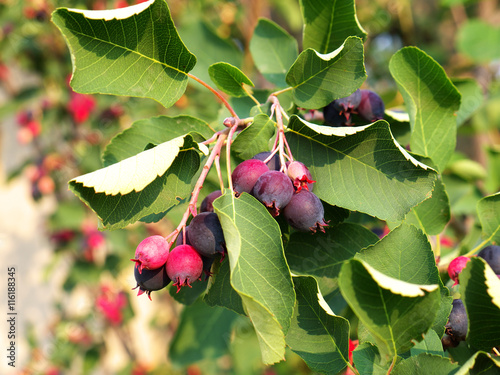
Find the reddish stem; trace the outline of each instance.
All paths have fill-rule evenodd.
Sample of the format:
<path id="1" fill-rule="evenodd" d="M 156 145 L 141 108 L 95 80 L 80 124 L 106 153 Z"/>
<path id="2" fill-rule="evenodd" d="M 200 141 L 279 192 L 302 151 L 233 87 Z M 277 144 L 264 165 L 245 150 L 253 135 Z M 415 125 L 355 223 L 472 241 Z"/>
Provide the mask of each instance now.
<path id="1" fill-rule="evenodd" d="M 171 238 L 169 242 L 169 247 L 174 243 L 179 233 L 185 226 L 189 217 L 191 214 L 196 215 L 196 208 L 198 197 L 204 182 L 209 171 L 213 163 L 216 158 L 220 153 L 222 147 L 228 135 L 231 131 L 228 129 L 223 130 L 217 138 L 215 145 L 211 152 L 207 161 L 203 167 L 202 173 L 200 175 L 197 181 L 193 190 L 192 195 L 188 207 L 185 212 L 179 224 L 175 230 L 165 238 L 167 241 Z"/>
<path id="2" fill-rule="evenodd" d="M 234 118 L 239 119 L 237 115 L 232 107 L 227 101 L 224 97 L 224 96 L 202 80 L 195 76 L 187 72 L 187 76 L 191 78 L 201 84 L 208 89 L 215 95 L 218 97 Z"/>

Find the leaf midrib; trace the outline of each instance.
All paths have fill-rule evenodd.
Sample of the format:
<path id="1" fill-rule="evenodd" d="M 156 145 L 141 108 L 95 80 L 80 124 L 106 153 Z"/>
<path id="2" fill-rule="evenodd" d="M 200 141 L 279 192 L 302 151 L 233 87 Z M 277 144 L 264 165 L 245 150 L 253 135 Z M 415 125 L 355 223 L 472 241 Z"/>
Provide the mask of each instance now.
<path id="1" fill-rule="evenodd" d="M 73 34 L 81 36 L 86 37 L 94 41 L 105 43 L 111 46 L 115 47 L 120 48 L 126 51 L 156 63 L 185 75 L 188 76 L 188 74 L 180 69 L 173 66 L 167 64 L 156 59 L 143 54 L 138 51 L 130 49 L 130 48 L 105 40 L 77 31 L 73 29 L 68 28 Z"/>

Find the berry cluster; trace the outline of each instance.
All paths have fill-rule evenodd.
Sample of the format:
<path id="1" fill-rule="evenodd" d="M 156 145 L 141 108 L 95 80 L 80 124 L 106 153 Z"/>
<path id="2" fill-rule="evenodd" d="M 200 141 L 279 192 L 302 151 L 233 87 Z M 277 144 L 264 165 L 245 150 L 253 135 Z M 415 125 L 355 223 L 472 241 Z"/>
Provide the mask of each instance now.
<path id="1" fill-rule="evenodd" d="M 457 346 L 460 342 L 465 340 L 466 338 L 468 327 L 468 319 L 465 307 L 461 299 L 455 299 L 453 302 L 453 307 L 449 317 L 448 322 L 445 327 L 445 334 L 442 339 L 443 347 L 445 348 Z M 491 245 L 482 249 L 477 255 L 479 257 L 485 260 L 485 261 L 500 278 L 500 246 Z M 454 282 L 453 286 L 459 284 L 459 275 L 466 266 L 470 259 L 468 256 L 460 256 L 451 261 L 448 267 L 448 273 L 450 277 Z"/>
<path id="2" fill-rule="evenodd" d="M 378 94 L 370 90 L 363 89 L 359 89 L 347 97 L 338 99 L 335 100 L 323 108 L 324 121 L 328 125 L 337 127 L 338 126 L 348 126 L 353 125 L 352 120 L 352 114 L 356 114 L 360 116 L 362 120 L 370 122 L 376 121 L 384 117 L 385 107 L 384 102 Z"/>
<path id="3" fill-rule="evenodd" d="M 234 190 L 238 196 L 244 192 L 252 195 L 265 205 L 272 216 L 277 217 L 281 212 L 291 227 L 300 231 L 310 231 L 315 232 L 319 230 L 323 231 L 327 224 L 324 219 L 324 209 L 320 200 L 312 191 L 314 182 L 310 172 L 304 164 L 298 161 L 286 161 L 286 168 L 282 168 L 280 160 L 270 152 L 265 152 L 256 155 L 252 158 L 239 164 L 232 173 L 232 179 L 234 186 Z"/>
<path id="4" fill-rule="evenodd" d="M 138 246 L 135 253 L 135 258 L 130 259 L 136 263 L 134 274 L 139 290 L 138 295 L 145 293 L 150 297 L 151 292 L 159 290 L 165 287 L 173 280 L 178 292 L 182 286 L 188 286 L 201 277 L 203 270 L 207 277 L 210 276 L 210 269 L 216 254 L 225 254 L 225 242 L 221 226 L 218 217 L 213 211 L 212 202 L 221 195 L 220 189 L 208 195 L 203 201 L 200 207 L 200 211 L 183 230 L 179 233 L 175 247 L 169 253 L 169 243 L 165 238 L 159 235 L 154 235 L 146 238 Z"/>
<path id="5" fill-rule="evenodd" d="M 182 286 L 189 286 L 205 273 L 207 279 L 211 275 L 210 270 L 215 257 L 219 255 L 223 261 L 226 251 L 226 246 L 223 231 L 218 217 L 213 208 L 213 201 L 222 195 L 221 190 L 216 190 L 207 195 L 200 205 L 199 211 L 186 226 L 178 232 L 175 247 L 169 252 L 170 244 L 165 237 L 153 235 L 146 238 L 138 245 L 133 260 L 136 264 L 134 272 L 139 295 L 146 293 L 151 300 L 150 293 L 165 288 L 172 280 L 178 293 Z M 324 209 L 320 200 L 312 191 L 314 183 L 310 172 L 304 164 L 298 161 L 287 161 L 283 167 L 278 156 L 270 152 L 263 152 L 239 164 L 231 174 L 234 192 L 238 196 L 245 192 L 251 194 L 266 206 L 270 213 L 275 217 L 281 213 L 294 230 L 315 232 L 319 230 L 324 231 L 324 227 L 328 225 L 324 218 Z"/>

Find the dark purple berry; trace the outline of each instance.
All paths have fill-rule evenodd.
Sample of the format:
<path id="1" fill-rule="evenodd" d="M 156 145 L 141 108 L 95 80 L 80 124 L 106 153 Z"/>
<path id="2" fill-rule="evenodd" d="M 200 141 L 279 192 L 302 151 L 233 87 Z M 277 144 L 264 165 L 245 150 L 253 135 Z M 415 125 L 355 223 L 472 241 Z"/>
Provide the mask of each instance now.
<path id="1" fill-rule="evenodd" d="M 298 161 L 291 161 L 287 166 L 287 171 L 288 175 L 292 181 L 295 188 L 298 193 L 302 188 L 308 189 L 306 190 L 312 191 L 314 182 L 312 178 L 311 174 L 308 168 L 302 163 Z"/>
<path id="2" fill-rule="evenodd" d="M 459 275 L 464 268 L 465 268 L 467 263 L 470 259 L 470 258 L 464 256 L 460 256 L 456 258 L 451 262 L 450 263 L 448 267 L 448 273 L 450 277 L 454 282 L 453 286 L 457 285 L 459 282 Z"/>
<path id="3" fill-rule="evenodd" d="M 253 190 L 253 195 L 268 208 L 269 212 L 274 216 L 278 216 L 280 212 L 280 209 L 284 208 L 290 201 L 294 193 L 293 185 L 289 177 L 283 173 L 278 171 L 269 171 L 262 174 L 257 181 Z"/>
<path id="4" fill-rule="evenodd" d="M 376 93 L 370 90 L 361 90 L 361 101 L 358 106 L 357 111 L 360 116 L 367 121 L 372 122 L 384 118 L 385 106 L 383 101 L 380 96 Z"/>
<path id="5" fill-rule="evenodd" d="M 222 194 L 221 190 L 216 190 L 207 195 L 202 202 L 200 206 L 200 212 L 213 212 L 213 201 L 222 195 Z"/>
<path id="6" fill-rule="evenodd" d="M 225 243 L 222 228 L 219 220 L 217 214 L 210 212 L 204 212 L 197 215 L 191 220 L 187 234 L 190 245 L 201 255 L 207 257 L 213 257 L 216 253 L 220 253 L 224 254 L 225 250 Z"/>
<path id="7" fill-rule="evenodd" d="M 235 192 L 239 195 L 244 192 L 251 193 L 254 186 L 259 177 L 265 172 L 269 171 L 268 166 L 260 160 L 254 159 L 249 159 L 239 164 L 234 170 L 231 175 L 233 184 L 233 188 Z"/>
<path id="8" fill-rule="evenodd" d="M 455 299 L 452 303 L 453 306 L 450 314 L 448 322 L 445 326 L 445 331 L 455 342 L 464 341 L 466 337 L 468 328 L 468 320 L 466 310 L 462 300 L 460 299 Z"/>
<path id="9" fill-rule="evenodd" d="M 285 208 L 283 214 L 290 226 L 297 230 L 306 232 L 310 231 L 315 232 L 318 230 L 324 231 L 324 227 L 328 225 L 324 219 L 324 209 L 320 199 L 312 192 L 304 189 L 294 195 L 291 200 Z"/>
<path id="10" fill-rule="evenodd" d="M 206 280 L 212 275 L 211 270 L 212 265 L 214 261 L 214 259 L 213 257 L 211 258 L 203 256 L 201 256 L 203 263 L 203 271 L 205 274 L 205 280 Z"/>
<path id="11" fill-rule="evenodd" d="M 489 265 L 491 267 L 495 274 L 500 274 L 500 246 L 492 245 L 491 245 L 484 248 L 478 253 L 478 257 L 480 257 L 484 259 Z"/>
<path id="12" fill-rule="evenodd" d="M 136 257 L 130 260 L 136 262 L 136 266 L 139 270 L 139 274 L 144 269 L 157 269 L 165 264 L 169 255 L 169 246 L 165 238 L 159 235 L 154 235 L 146 238 L 140 242 L 136 249 L 135 256 Z"/>
<path id="13" fill-rule="evenodd" d="M 171 251 L 166 264 L 166 271 L 169 278 L 174 281 L 173 285 L 177 286 L 177 292 L 179 292 L 182 286 L 187 286 L 191 287 L 192 282 L 200 278 L 203 268 L 203 263 L 202 258 L 198 252 L 190 245 L 181 245 L 176 247 Z"/>
<path id="14" fill-rule="evenodd" d="M 337 109 L 340 113 L 344 113 L 349 120 L 350 113 L 356 110 L 362 99 L 361 91 L 362 90 L 358 89 L 350 95 L 346 97 L 334 100 L 332 103 L 335 109 Z"/>
<path id="15" fill-rule="evenodd" d="M 333 102 L 323 108 L 323 113 L 325 124 L 330 126 L 337 127 L 346 126 L 351 124 L 350 118 L 348 119 L 344 113 L 335 108 Z"/>
<path id="16" fill-rule="evenodd" d="M 168 285 L 171 281 L 167 275 L 165 265 L 159 268 L 150 270 L 146 269 L 142 269 L 142 273 L 139 272 L 138 267 L 134 267 L 134 274 L 137 285 L 134 289 L 139 288 L 138 296 L 144 293 L 146 293 L 151 301 L 151 297 L 150 295 L 152 291 L 156 291 L 162 289 Z"/>
<path id="17" fill-rule="evenodd" d="M 271 170 L 275 170 L 279 171 L 281 168 L 281 162 L 280 162 L 278 154 L 274 154 L 272 158 L 266 163 L 270 171 Z M 271 154 L 271 152 L 263 152 L 259 153 L 252 157 L 252 159 L 256 159 L 258 160 L 265 161 Z"/>

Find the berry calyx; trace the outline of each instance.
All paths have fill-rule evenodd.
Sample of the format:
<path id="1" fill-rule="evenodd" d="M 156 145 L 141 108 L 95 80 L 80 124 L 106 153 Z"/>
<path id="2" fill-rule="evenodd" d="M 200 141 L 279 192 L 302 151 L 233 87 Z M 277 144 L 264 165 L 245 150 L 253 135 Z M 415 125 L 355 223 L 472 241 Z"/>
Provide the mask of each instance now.
<path id="1" fill-rule="evenodd" d="M 174 281 L 173 285 L 177 286 L 177 293 L 179 292 L 182 286 L 186 286 L 191 287 L 192 282 L 200 278 L 203 268 L 203 261 L 199 253 L 190 245 L 181 245 L 176 247 L 171 251 L 166 264 L 166 271 L 169 278 Z"/>
<path id="2" fill-rule="evenodd" d="M 169 246 L 165 238 L 159 235 L 154 235 L 146 238 L 140 242 L 136 249 L 135 258 L 129 260 L 135 262 L 140 274 L 143 269 L 158 269 L 166 263 L 169 255 Z"/>
<path id="3" fill-rule="evenodd" d="M 161 268 L 151 270 L 145 269 L 139 272 L 138 267 L 134 267 L 134 274 L 137 285 L 134 289 L 139 288 L 138 295 L 139 296 L 145 292 L 151 301 L 151 292 L 156 291 L 162 289 L 168 285 L 171 281 L 166 272 L 165 266 L 159 267 Z"/>
<path id="4" fill-rule="evenodd" d="M 296 190 L 296 192 L 300 192 L 303 187 L 307 190 L 312 191 L 313 187 L 313 183 L 317 181 L 312 180 L 312 176 L 309 170 L 302 162 L 297 161 L 293 161 L 288 164 L 287 169 L 287 173 L 290 178 L 291 179 Z"/>
<path id="5" fill-rule="evenodd" d="M 328 223 L 324 219 L 324 209 L 320 199 L 313 193 L 307 190 L 302 190 L 294 195 L 283 211 L 283 215 L 291 227 L 297 230 L 306 232 L 310 231 L 314 233 L 319 230 L 325 232 L 324 227 L 328 226 Z"/>

